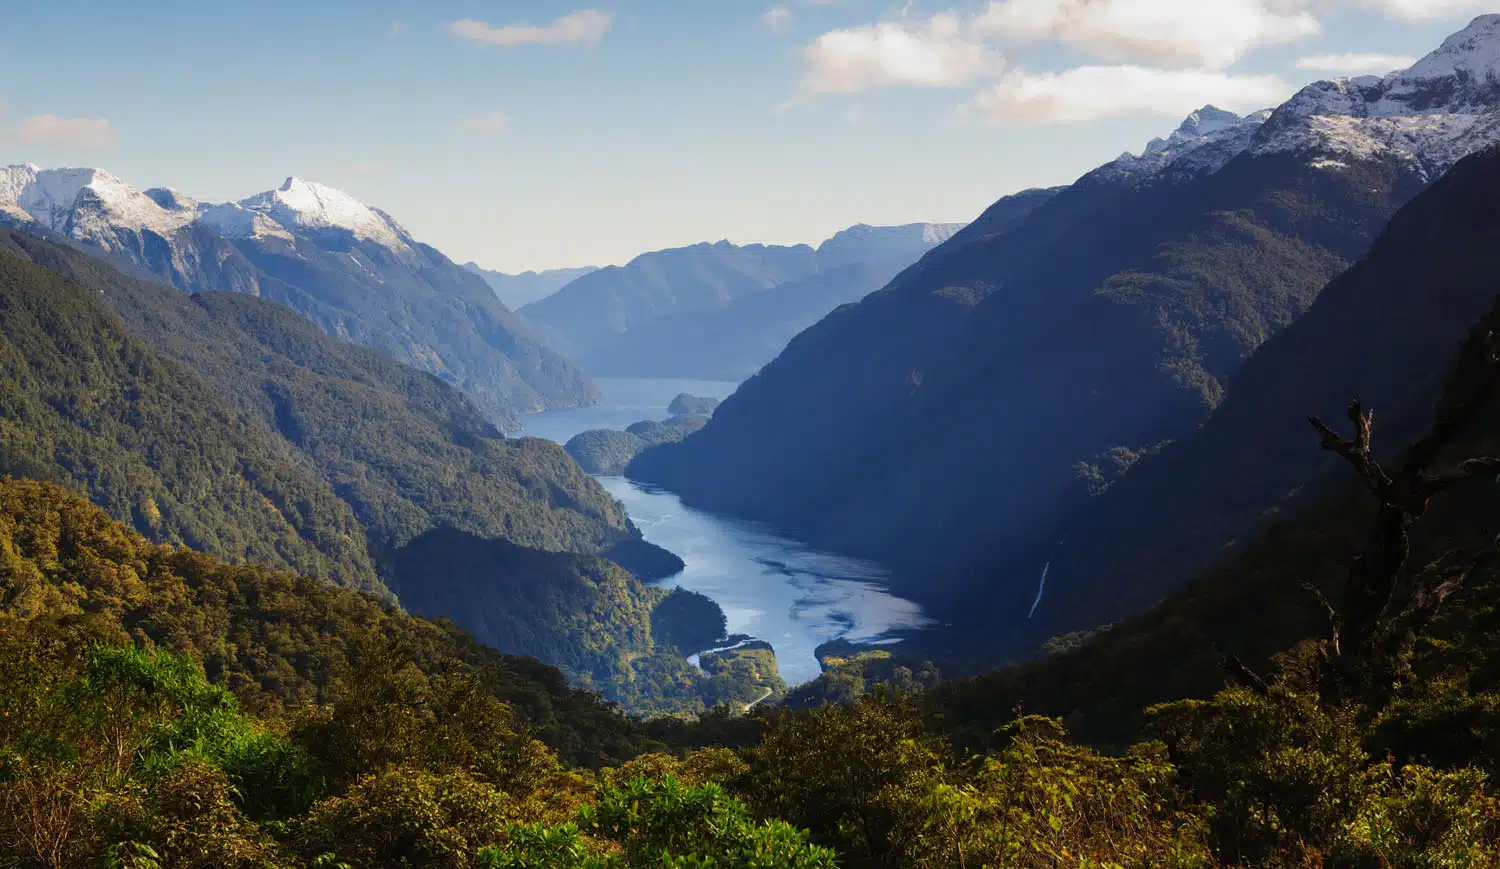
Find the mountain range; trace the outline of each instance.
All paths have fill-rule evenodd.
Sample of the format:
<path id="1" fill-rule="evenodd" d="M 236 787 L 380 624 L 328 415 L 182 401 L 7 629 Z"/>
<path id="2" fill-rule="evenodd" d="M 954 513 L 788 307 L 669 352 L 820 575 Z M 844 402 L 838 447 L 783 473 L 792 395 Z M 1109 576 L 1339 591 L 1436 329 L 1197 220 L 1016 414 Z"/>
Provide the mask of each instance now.
<path id="1" fill-rule="evenodd" d="M 1500 15 L 1481 17 L 1407 71 L 1311 84 L 1279 108 L 1242 117 L 1209 106 L 1190 117 L 1170 136 L 1094 170 L 1063 190 L 1031 191 L 1007 199 L 864 301 L 840 309 L 807 331 L 720 407 L 708 426 L 680 444 L 649 451 L 629 466 L 630 476 L 678 491 L 687 502 L 777 525 L 821 545 L 882 560 L 896 568 L 903 589 L 943 611 L 976 613 L 975 589 L 1005 603 L 1004 617 L 985 609 L 981 618 L 1024 618 L 1049 555 L 1062 545 L 1089 548 L 1092 538 L 1067 537 L 1066 528 L 1103 492 L 1125 489 L 1134 467 L 1209 424 L 1238 373 L 1257 350 L 1301 318 L 1329 282 L 1365 255 L 1393 214 L 1463 157 L 1500 139 Z M 1155 578 L 1142 598 L 1098 613 L 1134 611 L 1187 575 Z M 1050 627 L 1090 627 L 1059 618 Z M 1090 575 L 1069 582 L 1093 590 Z"/>
<path id="2" fill-rule="evenodd" d="M 0 223 L 31 231 L 52 233 L 136 275 L 169 283 L 185 293 L 227 291 L 269 298 L 300 312 L 330 335 L 377 350 L 462 388 L 501 427 L 516 428 L 518 413 L 590 403 L 598 398 L 593 385 L 569 362 L 536 338 L 497 297 L 483 278 L 455 264 L 437 250 L 416 240 L 388 215 L 337 190 L 293 177 L 272 190 L 230 203 L 204 204 L 168 187 L 140 191 L 100 168 L 42 170 L 30 164 L 0 168 Z"/>
<path id="3" fill-rule="evenodd" d="M 485 279 L 500 300 L 509 308 L 513 310 L 551 295 L 575 279 L 598 269 L 592 266 L 539 271 L 528 271 L 517 274 L 512 274 L 486 269 L 471 261 L 462 266 Z"/>
<path id="4" fill-rule="evenodd" d="M 519 310 L 529 323 L 577 358 L 586 371 L 599 376 L 655 376 L 739 380 L 755 372 L 778 353 L 792 337 L 840 305 L 857 301 L 962 228 L 953 224 L 912 224 L 892 227 L 855 226 L 840 232 L 818 246 L 735 245 L 725 241 L 643 254 L 624 266 L 605 268 L 576 279 L 552 295 Z"/>

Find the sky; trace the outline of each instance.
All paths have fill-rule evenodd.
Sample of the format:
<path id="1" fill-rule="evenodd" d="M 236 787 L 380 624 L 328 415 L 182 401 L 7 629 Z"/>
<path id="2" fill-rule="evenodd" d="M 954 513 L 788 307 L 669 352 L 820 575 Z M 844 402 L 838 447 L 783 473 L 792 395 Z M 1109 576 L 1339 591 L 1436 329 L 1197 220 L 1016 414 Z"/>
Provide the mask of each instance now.
<path id="1" fill-rule="evenodd" d="M 647 251 L 706 241 L 814 244 L 849 225 L 969 221 L 1000 196 L 1026 188 L 1060 184 L 1172 130 L 1187 112 L 1208 102 L 1239 112 L 1274 106 L 1311 80 L 1393 70 L 1430 51 L 1479 13 L 1500 11 L 1500 0 L 917 0 L 471 0 L 209 3 L 193 0 L 54 0 L 9 5 L 0 38 L 0 163 L 103 167 L 140 188 L 168 185 L 203 201 L 239 199 L 280 185 L 289 174 L 338 187 L 388 212 L 416 237 L 455 258 L 507 271 L 621 263 Z"/>

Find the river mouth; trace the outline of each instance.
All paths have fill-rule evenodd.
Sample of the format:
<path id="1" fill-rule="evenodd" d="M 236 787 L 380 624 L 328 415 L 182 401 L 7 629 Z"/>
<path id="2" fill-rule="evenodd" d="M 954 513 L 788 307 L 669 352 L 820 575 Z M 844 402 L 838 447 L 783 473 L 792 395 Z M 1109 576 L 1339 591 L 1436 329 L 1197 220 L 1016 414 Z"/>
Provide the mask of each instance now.
<path id="1" fill-rule="evenodd" d="M 930 623 L 917 604 L 894 595 L 886 588 L 887 570 L 874 563 L 824 552 L 777 534 L 757 524 L 688 507 L 673 493 L 617 477 L 599 476 L 596 480 L 624 505 L 645 539 L 678 555 L 686 566 L 682 572 L 660 583 L 666 587 L 679 587 L 706 595 L 724 610 L 730 634 L 743 634 L 772 644 L 783 680 L 792 686 L 814 680 L 822 670 L 815 653 L 817 646 L 834 639 L 875 644 L 895 642 L 897 635 L 926 627 Z M 597 428 L 621 429 L 637 420 L 666 418 L 666 405 L 680 392 L 723 399 L 734 390 L 736 383 L 671 379 L 601 379 L 595 380 L 605 397 L 598 406 L 529 415 L 522 434 L 564 442 L 582 431 Z"/>

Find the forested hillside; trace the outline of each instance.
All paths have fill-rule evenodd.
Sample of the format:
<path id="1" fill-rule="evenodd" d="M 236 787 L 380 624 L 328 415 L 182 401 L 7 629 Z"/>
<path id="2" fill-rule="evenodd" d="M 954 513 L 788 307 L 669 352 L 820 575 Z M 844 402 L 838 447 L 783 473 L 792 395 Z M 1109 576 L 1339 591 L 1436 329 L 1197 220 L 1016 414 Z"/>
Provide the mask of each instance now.
<path id="1" fill-rule="evenodd" d="M 320 477 L 252 420 L 220 404 L 211 388 L 187 367 L 159 358 L 81 288 L 46 269 L 0 253 L 0 349 L 5 359 L 0 368 L 0 460 L 5 474 L 52 480 L 83 490 L 117 517 L 159 540 L 186 544 L 237 561 L 254 561 L 299 571 L 350 588 L 386 594 L 375 573 L 364 531 L 350 509 Z"/>
<path id="2" fill-rule="evenodd" d="M 294 313 L 269 302 L 238 294 L 183 295 L 168 287 L 127 278 L 96 259 L 32 236 L 0 229 L 0 262 L 9 277 L 0 303 L 14 309 L 2 329 L 15 365 L 7 367 L 6 473 L 69 483 L 154 540 L 187 543 L 230 560 L 280 566 L 387 596 L 389 583 L 418 611 L 476 627 L 495 648 L 540 657 L 637 712 L 693 713 L 721 699 L 756 696 L 755 685 L 703 676 L 674 651 L 653 648 L 653 608 L 663 598 L 601 555 L 651 579 L 681 568 L 677 558 L 641 540 L 618 505 L 555 444 L 535 439 L 508 440 L 456 389 L 376 353 L 336 341 Z M 466 547 L 431 546 L 442 531 Z M 592 590 L 603 578 L 615 596 L 600 598 Z M 505 558 L 474 558 L 474 550 L 508 553 Z M 118 311 L 134 336 L 105 307 Z M 637 605 L 612 611 L 624 599 Z"/>
<path id="3" fill-rule="evenodd" d="M 1332 460 L 1306 448 L 1306 414 L 1334 416 L 1353 394 L 1381 412 L 1377 431 L 1388 456 L 1420 430 L 1431 407 L 1434 390 L 1466 330 L 1494 304 L 1500 285 L 1495 278 L 1500 262 L 1500 150 L 1468 158 L 1394 217 L 1367 257 L 1327 286 L 1304 317 L 1260 348 L 1231 383 L 1222 402 L 1200 430 L 1141 462 L 1099 497 L 1082 518 L 1065 523 L 1020 569 L 1030 573 L 1049 560 L 1048 587 L 1029 639 L 1096 626 L 1145 609 L 1173 587 L 1209 567 L 1229 547 L 1242 546 L 1257 524 L 1322 496 Z M 1029 594 L 1008 604 L 1013 612 L 1031 605 Z"/>
<path id="4" fill-rule="evenodd" d="M 281 305 L 239 294 L 217 293 L 186 296 L 162 285 L 130 279 L 100 261 L 27 234 L 0 229 L 0 249 L 48 267 L 107 302 L 135 335 L 161 354 L 182 363 L 207 381 L 221 400 L 258 419 L 306 457 L 350 505 L 382 547 L 398 547 L 439 524 L 553 551 L 600 552 L 628 537 L 622 511 L 553 444 L 532 439 L 507 440 L 462 393 L 439 380 L 374 352 L 331 338 Z"/>

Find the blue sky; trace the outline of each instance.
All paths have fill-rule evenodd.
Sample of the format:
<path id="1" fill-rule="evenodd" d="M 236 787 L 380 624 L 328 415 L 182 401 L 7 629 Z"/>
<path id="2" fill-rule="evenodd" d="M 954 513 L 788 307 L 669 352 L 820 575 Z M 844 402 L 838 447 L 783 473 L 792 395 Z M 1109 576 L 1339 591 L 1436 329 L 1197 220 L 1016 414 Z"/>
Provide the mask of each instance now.
<path id="1" fill-rule="evenodd" d="M 205 200 L 237 199 L 277 186 L 289 174 L 337 186 L 390 213 L 417 236 L 456 258 L 508 270 L 622 262 L 639 252 L 707 240 L 814 243 L 849 224 L 969 220 L 1002 194 L 1061 182 L 1173 128 L 1187 110 L 1206 101 L 1245 110 L 1272 105 L 1310 80 L 1369 71 L 1426 53 L 1478 13 L 1500 8 L 1467 0 L 970 0 L 897 4 L 866 0 L 579 0 L 524 0 L 204 3 L 181 0 L 13 3 L 0 34 L 0 163 L 101 166 L 142 188 L 164 184 Z"/>

